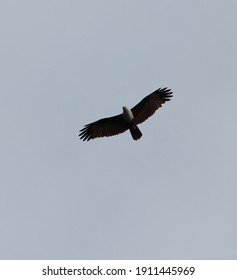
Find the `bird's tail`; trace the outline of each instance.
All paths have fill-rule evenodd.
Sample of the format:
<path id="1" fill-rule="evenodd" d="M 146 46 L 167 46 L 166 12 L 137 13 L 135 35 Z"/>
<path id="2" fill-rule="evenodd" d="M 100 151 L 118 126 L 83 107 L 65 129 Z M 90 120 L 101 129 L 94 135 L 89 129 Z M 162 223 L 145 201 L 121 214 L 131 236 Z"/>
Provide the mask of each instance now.
<path id="1" fill-rule="evenodd" d="M 140 139 L 142 137 L 142 133 L 141 132 L 137 126 L 138 125 L 132 125 L 130 128 L 130 132 L 132 136 L 133 139 L 136 140 Z"/>

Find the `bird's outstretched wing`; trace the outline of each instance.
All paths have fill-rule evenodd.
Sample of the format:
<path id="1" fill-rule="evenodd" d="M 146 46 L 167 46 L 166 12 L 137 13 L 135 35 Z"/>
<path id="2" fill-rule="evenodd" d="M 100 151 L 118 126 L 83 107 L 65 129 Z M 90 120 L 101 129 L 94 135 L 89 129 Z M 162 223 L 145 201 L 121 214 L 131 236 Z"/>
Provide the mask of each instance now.
<path id="1" fill-rule="evenodd" d="M 164 88 L 163 89 L 159 88 L 159 89 L 150 94 L 144 98 L 135 106 L 130 110 L 132 111 L 134 118 L 134 122 L 135 124 L 139 124 L 143 122 L 155 113 L 155 111 L 161 107 L 166 101 L 169 101 L 172 96 L 172 93 L 170 89 Z"/>
<path id="2" fill-rule="evenodd" d="M 101 119 L 92 123 L 85 125 L 83 129 L 80 130 L 80 135 L 79 133 L 80 138 L 84 141 L 86 140 L 88 141 L 95 138 L 100 137 L 107 137 L 122 133 L 122 132 L 126 131 L 129 127 L 122 116 L 122 114 L 111 117 Z"/>

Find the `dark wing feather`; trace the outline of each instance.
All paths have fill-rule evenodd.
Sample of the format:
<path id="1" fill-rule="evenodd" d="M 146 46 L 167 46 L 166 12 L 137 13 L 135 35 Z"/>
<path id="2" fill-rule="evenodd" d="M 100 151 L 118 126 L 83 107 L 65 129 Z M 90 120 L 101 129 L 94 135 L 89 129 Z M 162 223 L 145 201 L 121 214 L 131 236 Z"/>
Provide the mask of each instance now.
<path id="1" fill-rule="evenodd" d="M 129 128 L 127 123 L 123 120 L 122 114 L 111 117 L 101 119 L 92 123 L 85 125 L 83 129 L 80 130 L 80 134 L 79 135 L 80 137 L 83 141 L 87 140 L 88 141 L 95 138 L 100 137 L 107 137 L 119 134 L 125 131 Z"/>
<path id="2" fill-rule="evenodd" d="M 167 101 L 169 101 L 172 96 L 172 93 L 170 89 L 164 88 L 162 89 L 160 88 L 147 96 L 143 99 L 134 107 L 131 110 L 133 114 L 134 118 L 134 122 L 135 124 L 139 124 L 143 122 L 155 113 L 155 111 L 159 108 Z"/>

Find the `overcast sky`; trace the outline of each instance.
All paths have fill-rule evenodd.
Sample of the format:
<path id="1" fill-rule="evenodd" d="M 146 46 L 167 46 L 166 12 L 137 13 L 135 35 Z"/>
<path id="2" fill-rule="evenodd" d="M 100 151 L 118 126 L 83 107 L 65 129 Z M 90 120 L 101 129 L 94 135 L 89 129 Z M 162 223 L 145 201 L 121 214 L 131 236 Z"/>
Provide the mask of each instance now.
<path id="1" fill-rule="evenodd" d="M 0 217 L 1 221 L 0 240 L 0 259 L 237 259 L 237 124 L 237 92 L 236 88 L 237 72 L 237 0 L 142 0 L 102 0 L 98 1 L 60 0 L 0 0 L 0 120 L 1 124 L 0 151 Z M 144 97 L 159 87 L 170 87 L 174 93 L 172 100 L 164 105 L 155 115 L 139 126 L 144 136 L 138 141 L 134 141 L 128 132 L 115 137 L 98 139 L 86 143 L 79 139 L 78 132 L 84 125 L 97 119 L 122 113 L 122 106 L 132 107 Z"/>

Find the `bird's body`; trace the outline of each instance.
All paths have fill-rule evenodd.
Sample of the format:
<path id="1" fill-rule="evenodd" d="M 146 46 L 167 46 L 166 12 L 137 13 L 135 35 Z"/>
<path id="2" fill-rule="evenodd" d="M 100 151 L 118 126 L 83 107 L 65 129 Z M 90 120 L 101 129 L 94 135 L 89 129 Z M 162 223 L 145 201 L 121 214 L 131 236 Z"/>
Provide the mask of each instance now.
<path id="1" fill-rule="evenodd" d="M 130 124 L 129 127 L 130 132 L 134 140 L 137 140 L 141 138 L 142 134 L 138 127 L 137 128 L 137 124 L 136 126 L 134 122 L 134 117 L 132 111 L 125 106 L 123 107 L 123 111 L 122 115 L 125 121 L 129 124 Z"/>
<path id="2" fill-rule="evenodd" d="M 128 109 L 125 105 L 123 108 L 123 113 L 112 117 L 101 119 L 92 123 L 86 125 L 80 132 L 79 136 L 83 141 L 87 140 L 88 141 L 95 138 L 102 137 L 107 137 L 119 134 L 124 132 L 129 129 L 134 140 L 137 140 L 141 138 L 142 134 L 137 125 L 143 122 L 152 115 L 153 115 L 156 110 L 161 107 L 163 103 L 170 100 L 172 93 L 170 89 L 164 88 L 163 89 L 159 88 L 159 89 L 150 94 L 144 98 L 135 106 L 131 109 Z"/>

